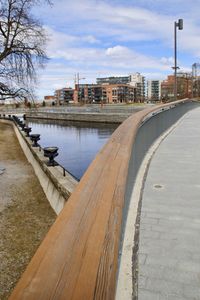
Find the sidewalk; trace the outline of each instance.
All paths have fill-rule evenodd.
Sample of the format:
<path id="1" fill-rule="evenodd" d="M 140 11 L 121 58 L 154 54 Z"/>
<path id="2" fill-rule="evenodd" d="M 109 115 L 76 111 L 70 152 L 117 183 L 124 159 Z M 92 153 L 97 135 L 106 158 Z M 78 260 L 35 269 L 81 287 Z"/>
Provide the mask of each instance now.
<path id="1" fill-rule="evenodd" d="M 196 108 L 185 115 L 177 126 L 163 141 L 152 158 L 145 183 L 142 199 L 141 221 L 140 226 L 139 259 L 138 290 L 138 300 L 163 300 L 200 299 L 200 108 Z"/>
<path id="2" fill-rule="evenodd" d="M 56 216 L 49 204 L 31 166 L 26 159 L 16 137 L 13 129 L 11 125 L 4 124 L 0 122 L 0 209 L 0 295 L 1 300 L 6 300 L 41 242 L 45 236 L 49 228 L 54 221 Z"/>

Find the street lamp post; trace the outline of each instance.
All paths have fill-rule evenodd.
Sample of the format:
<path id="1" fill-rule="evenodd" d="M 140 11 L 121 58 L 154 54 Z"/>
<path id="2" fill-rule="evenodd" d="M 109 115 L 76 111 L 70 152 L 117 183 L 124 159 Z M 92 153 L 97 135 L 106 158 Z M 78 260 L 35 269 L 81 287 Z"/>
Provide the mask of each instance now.
<path id="1" fill-rule="evenodd" d="M 177 98 L 177 69 L 179 69 L 179 67 L 177 65 L 177 27 L 179 30 L 183 30 L 183 19 L 179 19 L 177 23 L 175 20 L 174 25 L 174 65 L 173 70 L 174 68 L 174 99 L 176 102 Z"/>

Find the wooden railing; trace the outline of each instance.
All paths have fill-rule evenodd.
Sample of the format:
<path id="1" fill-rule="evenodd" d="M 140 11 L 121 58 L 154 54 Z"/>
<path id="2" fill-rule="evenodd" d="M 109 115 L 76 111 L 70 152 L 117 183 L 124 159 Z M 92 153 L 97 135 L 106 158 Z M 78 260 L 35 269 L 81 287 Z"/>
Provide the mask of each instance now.
<path id="1" fill-rule="evenodd" d="M 173 107 L 174 103 L 164 105 L 139 112 L 128 118 L 113 134 L 107 143 L 97 155 L 95 159 L 89 167 L 44 240 L 34 256 L 16 287 L 10 298 L 14 300 L 20 299 L 46 300 L 47 299 L 78 299 L 82 300 L 99 299 L 115 299 L 116 281 L 118 266 L 118 257 L 122 231 L 123 218 L 124 214 L 123 210 L 125 202 L 130 159 L 131 159 L 133 146 L 138 132 L 148 118 L 160 111 Z M 175 102 L 181 106 L 185 105 L 181 101 Z M 184 103 L 189 103 L 187 99 Z"/>

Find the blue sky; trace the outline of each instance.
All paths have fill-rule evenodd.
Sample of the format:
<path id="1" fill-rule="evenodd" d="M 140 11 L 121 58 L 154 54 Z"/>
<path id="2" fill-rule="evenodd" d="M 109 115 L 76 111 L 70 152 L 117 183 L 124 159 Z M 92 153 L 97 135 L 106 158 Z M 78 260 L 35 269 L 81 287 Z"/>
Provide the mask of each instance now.
<path id="1" fill-rule="evenodd" d="M 177 32 L 178 36 L 178 64 L 181 70 L 191 72 L 192 63 L 200 61 L 200 0 L 136 0 L 70 0 L 54 0 L 54 5 L 50 7 L 45 6 L 40 8 L 36 13 L 43 23 L 48 35 L 47 55 L 50 59 L 45 69 L 39 71 L 39 84 L 36 92 L 41 100 L 44 95 L 52 95 L 55 89 L 69 86 L 74 87 L 74 75 L 79 71 L 82 83 L 90 82 L 95 82 L 96 77 L 100 77 L 131 74 L 138 71 L 149 79 L 164 79 L 166 75 L 172 73 L 174 44 L 174 22 L 180 18 L 184 19 L 184 29 Z"/>

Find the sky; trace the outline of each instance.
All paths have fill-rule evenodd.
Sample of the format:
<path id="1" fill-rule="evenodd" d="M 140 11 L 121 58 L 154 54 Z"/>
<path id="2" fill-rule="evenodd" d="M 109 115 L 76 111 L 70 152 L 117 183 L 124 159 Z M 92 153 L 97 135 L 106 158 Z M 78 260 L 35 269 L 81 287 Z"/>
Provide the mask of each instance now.
<path id="1" fill-rule="evenodd" d="M 180 19 L 184 20 L 184 30 L 177 30 L 177 47 L 178 65 L 183 72 L 191 72 L 192 64 L 200 61 L 200 0 L 101 0 L 54 0 L 52 6 L 42 5 L 35 13 L 45 27 L 48 38 L 46 50 L 49 60 L 45 68 L 38 71 L 38 85 L 36 91 L 40 100 L 46 95 L 53 95 L 56 88 L 74 87 L 75 74 L 79 73 L 81 83 L 95 83 L 97 77 L 128 75 L 139 71 L 147 79 L 165 79 L 167 75 L 172 74 L 174 62 L 174 22 Z"/>

